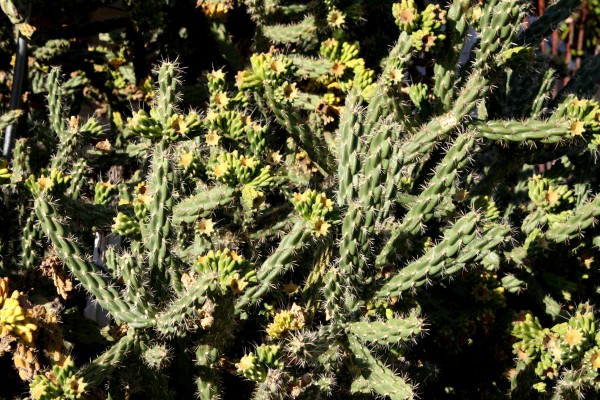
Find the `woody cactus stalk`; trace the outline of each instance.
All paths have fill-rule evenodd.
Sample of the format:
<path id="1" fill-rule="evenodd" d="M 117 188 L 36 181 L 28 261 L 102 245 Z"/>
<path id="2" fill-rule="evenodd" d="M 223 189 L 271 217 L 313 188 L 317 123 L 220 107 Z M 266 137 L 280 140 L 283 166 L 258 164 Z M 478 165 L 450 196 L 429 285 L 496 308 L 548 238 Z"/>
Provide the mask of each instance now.
<path id="1" fill-rule="evenodd" d="M 548 63 L 533 47 L 562 16 L 548 7 L 548 16 L 520 32 L 527 5 L 519 0 L 487 1 L 480 16 L 463 0 L 454 0 L 447 10 L 435 4 L 420 11 L 414 2 L 404 1 L 390 9 L 401 31 L 379 74 L 366 67 L 357 44 L 333 38 L 321 43 L 316 60 L 286 53 L 274 46 L 269 53 L 252 55 L 249 67 L 238 74 L 234 88 L 222 70 L 208 73 L 208 107 L 202 112 L 179 109 L 180 74 L 176 63 L 165 62 L 158 68 L 155 101 L 150 110 L 140 109 L 124 125 L 122 153 L 141 168 L 128 181 L 115 185 L 97 182 L 93 202 L 77 194 L 80 167 L 67 174 L 65 160 L 74 154 L 77 128 L 66 123 L 57 90 L 50 90 L 50 122 L 62 142 L 49 172 L 27 179 L 40 229 L 72 276 L 111 316 L 115 343 L 83 368 L 80 378 L 67 374 L 59 384 L 76 383 L 73 398 L 82 390 L 122 387 L 158 398 L 212 398 L 237 392 L 225 383 L 237 378 L 253 389 L 253 398 L 322 398 L 355 395 L 410 399 L 418 394 L 418 363 L 407 350 L 425 331 L 427 317 L 434 321 L 439 315 L 422 315 L 428 288 L 474 272 L 493 287 L 498 304 L 535 281 L 537 271 L 530 267 L 544 246 L 560 252 L 567 241 L 576 241 L 580 252 L 599 246 L 593 222 L 599 214 L 596 178 L 573 180 L 574 173 L 586 168 L 597 170 L 594 157 L 599 143 L 600 108 L 595 101 L 578 98 L 570 86 L 550 100 L 552 74 L 545 73 Z M 112 220 L 111 230 L 123 238 L 123 246 L 106 250 L 104 271 L 92 264 L 70 218 L 72 210 L 96 212 L 98 228 Z M 294 40 L 292 24 L 279 32 L 266 24 L 260 33 L 276 43 L 309 46 L 302 34 Z M 540 337 L 515 325 L 515 336 L 528 342 L 515 348 L 546 363 L 539 344 L 532 350 L 525 347 Z M 578 366 L 592 358 L 591 326 L 584 342 L 566 362 Z M 270 17 L 271 2 L 246 1 L 249 11 L 258 22 Z M 421 60 L 436 60 L 432 80 L 417 80 L 413 67 Z M 126 370 L 135 364 L 154 384 L 140 388 Z M 469 49 L 465 39 L 469 23 L 477 30 L 478 42 Z M 332 24 L 341 18 L 335 2 L 326 2 Z M 534 173 L 534 165 L 554 164 L 544 178 Z M 219 12 L 219 2 L 200 2 L 205 12 Z M 33 379 L 32 391 L 50 384 L 39 376 Z M 506 177 L 517 177 L 515 186 L 500 186 Z M 590 232 L 590 240 L 580 239 L 579 232 Z M 463 48 L 469 62 L 457 58 Z M 524 81 L 533 87 L 520 90 Z M 308 16 L 302 24 L 314 24 Z"/>

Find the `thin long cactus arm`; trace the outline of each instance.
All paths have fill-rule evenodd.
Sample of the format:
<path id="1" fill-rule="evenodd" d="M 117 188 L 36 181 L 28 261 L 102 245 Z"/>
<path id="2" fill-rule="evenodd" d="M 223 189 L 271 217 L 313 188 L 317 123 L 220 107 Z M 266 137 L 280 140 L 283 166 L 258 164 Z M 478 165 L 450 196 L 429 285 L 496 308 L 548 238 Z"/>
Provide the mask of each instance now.
<path id="1" fill-rule="evenodd" d="M 468 25 L 463 11 L 468 2 L 464 0 L 454 0 L 448 11 L 447 24 L 447 34 L 449 43 L 445 44 L 442 53 L 434 67 L 434 85 L 433 92 L 435 97 L 439 99 L 444 110 L 450 109 L 455 90 L 456 65 L 462 48 L 465 42 L 464 40 L 468 29 Z"/>
<path id="2" fill-rule="evenodd" d="M 353 90 L 348 94 L 343 112 L 340 117 L 340 121 L 338 133 L 339 139 L 339 152 L 338 174 L 339 180 L 337 200 L 339 205 L 347 204 L 357 196 L 358 182 L 358 175 L 361 165 L 360 154 L 362 145 L 361 138 L 363 134 L 363 125 L 361 122 L 361 111 L 359 105 L 359 95 Z"/>
<path id="3" fill-rule="evenodd" d="M 77 200 L 81 194 L 81 192 L 86 182 L 85 175 L 88 171 L 89 167 L 85 159 L 81 158 L 74 163 L 71 173 L 71 180 L 68 188 L 66 194 L 69 197 L 75 200 Z"/>
<path id="4" fill-rule="evenodd" d="M 226 186 L 218 186 L 206 191 L 202 191 L 184 200 L 173 207 L 173 224 L 177 225 L 183 222 L 188 223 L 192 223 L 199 218 L 206 218 L 212 213 L 215 208 L 226 205 L 234 200 L 238 192 L 237 188 L 233 188 Z"/>
<path id="5" fill-rule="evenodd" d="M 244 308 L 261 300 L 262 296 L 275 284 L 276 279 L 290 269 L 293 265 L 298 252 L 306 247 L 312 237 L 312 234 L 305 221 L 301 221 L 296 223 L 290 232 L 282 239 L 277 248 L 263 263 L 257 272 L 257 285 L 247 288 L 235 304 L 236 312 L 241 312 Z"/>
<path id="6" fill-rule="evenodd" d="M 48 97 L 49 117 L 51 127 L 61 141 L 65 139 L 64 135 L 67 127 L 66 112 L 65 113 L 62 97 L 62 88 L 61 81 L 62 81 L 60 68 L 54 67 L 56 68 L 52 68 L 47 78 Z"/>
<path id="7" fill-rule="evenodd" d="M 422 285 L 430 281 L 430 279 L 440 274 L 451 274 L 463 268 L 466 263 L 478 261 L 493 249 L 506 241 L 510 236 L 510 227 L 502 225 L 495 225 L 482 234 L 477 233 L 477 221 L 479 217 L 476 212 L 470 212 L 462 217 L 450 228 L 445 232 L 443 240 L 426 252 L 423 256 L 407 265 L 379 288 L 374 296 L 375 299 L 385 299 L 396 296 L 400 296 L 403 292 Z"/>
<path id="8" fill-rule="evenodd" d="M 184 292 L 178 298 L 168 305 L 166 310 L 158 314 L 156 318 L 157 323 L 156 327 L 159 332 L 166 335 L 181 334 L 186 326 L 185 319 L 195 314 L 198 307 L 205 302 L 210 294 L 218 292 L 218 280 L 216 275 L 204 274 L 197 277 L 197 280 Z"/>
<path id="9" fill-rule="evenodd" d="M 127 335 L 123 337 L 109 349 L 91 362 L 83 367 L 81 374 L 83 376 L 85 383 L 91 387 L 96 387 L 102 384 L 103 381 L 110 376 L 113 372 L 125 358 L 134 348 L 136 339 L 134 330 L 130 330 Z"/>
<path id="10" fill-rule="evenodd" d="M 8 126 L 17 122 L 19 118 L 23 115 L 24 111 L 19 109 L 15 110 L 12 110 L 0 116 L 0 130 L 3 130 Z"/>
<path id="11" fill-rule="evenodd" d="M 393 231 L 390 238 L 381 251 L 375 262 L 376 266 L 380 267 L 393 259 L 395 255 L 405 250 L 404 242 L 409 238 L 419 233 L 421 225 L 433 217 L 435 208 L 449 192 L 458 173 L 468 162 L 470 153 L 476 145 L 472 133 L 466 133 L 459 136 L 438 166 L 435 174 L 430 181 L 426 189 L 419 195 L 399 226 Z"/>
<path id="12" fill-rule="evenodd" d="M 169 123 L 168 121 L 170 117 L 174 115 L 177 111 L 175 105 L 178 104 L 179 89 L 178 64 L 175 62 L 163 62 L 158 69 L 158 86 L 156 104 L 157 115 L 164 128 L 168 127 Z"/>
<path id="13" fill-rule="evenodd" d="M 274 89 L 269 82 L 265 82 L 265 94 L 266 104 L 273 113 L 278 123 L 285 127 L 298 146 L 306 152 L 312 161 L 316 163 L 326 174 L 331 174 L 335 171 L 333 155 L 327 146 L 324 140 L 316 136 L 294 111 L 289 109 L 284 105 L 277 102 L 274 95 Z"/>
<path id="14" fill-rule="evenodd" d="M 128 303 L 122 300 L 120 294 L 117 289 L 98 273 L 94 265 L 84 259 L 83 252 L 70 236 L 67 226 L 60 221 L 59 213 L 55 206 L 41 195 L 36 198 L 34 202 L 35 213 L 46 236 L 50 239 L 58 255 L 72 273 L 81 283 L 84 288 L 93 295 L 100 306 L 110 312 L 113 317 L 128 323 L 134 327 L 148 327 L 154 325 L 154 314 L 141 314 Z"/>
<path id="15" fill-rule="evenodd" d="M 148 237 L 145 244 L 149 252 L 150 279 L 154 290 L 162 297 L 172 287 L 180 292 L 181 286 L 179 272 L 172 267 L 172 256 L 169 244 L 172 236 L 170 215 L 172 215 L 173 199 L 171 194 L 173 173 L 168 157 L 168 145 L 165 140 L 156 144 L 153 153 L 152 168 L 149 188 L 153 196 L 150 206 L 150 214 L 147 229 Z"/>
<path id="16" fill-rule="evenodd" d="M 480 122 L 472 125 L 472 129 L 476 136 L 492 140 L 515 142 L 551 144 L 562 142 L 573 137 L 571 130 L 571 123 L 567 121 L 547 122 L 536 120 L 515 121 L 509 120 L 490 120 L 492 121 Z"/>
<path id="17" fill-rule="evenodd" d="M 366 381 L 366 384 L 369 390 L 373 391 L 382 396 L 388 396 L 393 400 L 414 399 L 414 392 L 412 386 L 404 379 L 385 367 L 382 362 L 373 357 L 370 352 L 354 335 L 350 334 L 348 338 L 349 347 L 355 357 L 356 362 L 360 368 L 362 376 Z"/>
<path id="18" fill-rule="evenodd" d="M 415 315 L 411 315 L 403 318 L 393 318 L 382 321 L 359 321 L 346 324 L 346 331 L 360 339 L 363 342 L 376 343 L 382 345 L 391 345 L 400 343 L 402 341 L 410 340 L 421 333 L 424 325 L 424 321 Z"/>
<path id="19" fill-rule="evenodd" d="M 551 97 L 552 90 L 555 80 L 556 70 L 550 68 L 543 74 L 542 82 L 538 91 L 538 92 L 533 100 L 531 108 L 530 115 L 533 118 L 539 118 L 543 115 L 544 107 L 548 101 Z"/>
<path id="20" fill-rule="evenodd" d="M 574 10 L 581 6 L 582 0 L 559 0 L 554 3 L 544 10 L 544 14 L 541 16 L 519 35 L 515 42 L 519 45 L 536 45 L 553 32 L 559 25 L 563 21 L 571 15 Z"/>
<path id="21" fill-rule="evenodd" d="M 553 242 L 558 243 L 573 239 L 581 235 L 582 231 L 592 225 L 600 215 L 600 196 L 597 196 L 591 201 L 575 209 L 572 215 L 564 221 L 553 224 L 546 232 L 545 235 L 546 239 Z"/>

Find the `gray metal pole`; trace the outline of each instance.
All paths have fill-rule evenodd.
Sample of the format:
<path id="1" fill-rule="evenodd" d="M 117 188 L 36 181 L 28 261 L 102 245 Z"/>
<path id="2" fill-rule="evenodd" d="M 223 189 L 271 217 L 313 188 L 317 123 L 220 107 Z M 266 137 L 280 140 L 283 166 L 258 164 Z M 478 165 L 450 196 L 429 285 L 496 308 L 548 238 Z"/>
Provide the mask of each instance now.
<path id="1" fill-rule="evenodd" d="M 19 108 L 22 90 L 25 67 L 27 60 L 27 38 L 19 32 L 18 39 L 18 46 L 14 70 L 11 97 L 10 110 L 15 110 Z M 2 154 L 5 159 L 10 159 L 12 155 L 12 150 L 14 146 L 16 128 L 16 124 L 12 124 L 6 127 Z"/>

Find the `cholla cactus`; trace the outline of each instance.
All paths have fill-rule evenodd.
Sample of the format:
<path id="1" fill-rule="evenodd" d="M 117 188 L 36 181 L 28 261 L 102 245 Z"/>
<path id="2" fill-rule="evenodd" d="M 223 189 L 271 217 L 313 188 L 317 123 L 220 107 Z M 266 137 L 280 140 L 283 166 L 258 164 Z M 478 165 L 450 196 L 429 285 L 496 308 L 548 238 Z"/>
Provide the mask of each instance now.
<path id="1" fill-rule="evenodd" d="M 571 300 L 587 274 L 567 277 L 535 269 L 540 247 L 567 257 L 582 257 L 599 245 L 593 222 L 599 215 L 596 178 L 573 180 L 576 171 L 596 171 L 594 142 L 598 129 L 598 105 L 571 93 L 576 83 L 551 99 L 552 76 L 543 57 L 532 50 L 559 19 L 556 9 L 521 32 L 527 4 L 517 0 L 487 2 L 475 27 L 480 40 L 469 52 L 470 63 L 464 64 L 458 57 L 465 44 L 471 6 L 458 0 L 445 9 L 432 4 L 419 11 L 414 2 L 402 2 L 391 10 L 402 29 L 377 78 L 360 54 L 359 46 L 338 33 L 316 44 L 312 34 L 322 17 L 332 29 L 339 29 L 352 10 L 346 2 L 324 1 L 317 14 L 296 22 L 306 6 L 256 1 L 244 1 L 264 37 L 276 43 L 312 50 L 315 59 L 276 48 L 252 55 L 248 68 L 238 73 L 235 88 L 223 70 L 209 72 L 206 110 L 188 111 L 179 108 L 180 77 L 176 63 L 165 62 L 158 68 L 155 101 L 149 110 L 136 111 L 122 126 L 124 131 L 113 151 L 140 170 L 119 182 L 98 182 L 90 197 L 78 195 L 85 173 L 84 159 L 74 163 L 81 124 L 67 122 L 57 86 L 50 89 L 50 123 L 61 143 L 48 168 L 25 181 L 35 201 L 31 232 L 38 225 L 71 276 L 111 316 L 111 344 L 76 377 L 70 367 L 53 367 L 54 380 L 38 374 L 32 384 L 32 397 L 59 391 L 74 398 L 89 388 L 125 386 L 158 398 L 189 397 L 194 389 L 202 400 L 218 397 L 220 376 L 231 372 L 255 387 L 254 398 L 315 398 L 372 395 L 401 399 L 416 397 L 420 358 L 405 350 L 425 331 L 424 313 L 433 308 L 426 287 L 446 284 L 444 277 L 472 277 L 467 293 L 476 300 L 475 320 L 494 319 L 494 312 L 508 305 L 507 297 L 523 291 L 539 305 Z M 577 366 L 591 375 L 597 362 L 593 318 L 585 311 L 546 333 L 532 315 L 514 329 L 521 342 L 517 351 L 536 361 L 536 372 Z M 76 215 L 84 213 L 89 228 L 111 228 L 123 238 L 120 248 L 107 248 L 102 272 L 88 260 Z M 228 2 L 200 2 L 207 17 L 220 24 Z M 447 337 L 457 330 L 470 342 L 469 319 L 446 323 Z M 140 388 L 126 369 L 135 364 L 152 385 Z M 423 79 L 416 72 L 422 61 L 434 63 L 432 79 Z M 290 25 L 272 25 L 273 17 L 288 13 Z M 551 286 L 549 298 L 540 297 L 535 285 Z M 436 329 L 444 316 L 433 311 L 428 317 Z M 540 163 L 553 164 L 544 177 L 536 167 Z M 564 251 L 566 241 L 578 243 L 573 253 Z M 515 185 L 499 185 L 508 177 L 515 177 Z M 29 326 L 20 336 L 27 340 L 34 330 Z M 550 352 L 546 338 L 556 341 Z"/>

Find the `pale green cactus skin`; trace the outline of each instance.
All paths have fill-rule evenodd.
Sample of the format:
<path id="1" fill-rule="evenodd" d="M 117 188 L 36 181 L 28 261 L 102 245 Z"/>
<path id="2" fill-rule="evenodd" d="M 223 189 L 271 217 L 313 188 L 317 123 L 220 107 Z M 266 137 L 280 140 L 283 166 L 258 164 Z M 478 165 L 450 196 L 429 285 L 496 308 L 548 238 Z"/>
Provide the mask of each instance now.
<path id="1" fill-rule="evenodd" d="M 427 317 L 419 309 L 419 293 L 466 271 L 495 272 L 499 298 L 537 289 L 532 261 L 544 247 L 560 248 L 570 241 L 587 250 L 599 242 L 593 223 L 600 215 L 597 181 L 576 182 L 569 178 L 580 169 L 599 170 L 592 160 L 600 140 L 600 108 L 596 102 L 577 97 L 590 78 L 582 75 L 551 100 L 554 72 L 533 47 L 565 16 L 560 7 L 574 7 L 577 2 L 561 0 L 527 30 L 519 33 L 528 5 L 520 0 L 488 1 L 475 27 L 480 41 L 471 49 L 468 64 L 458 66 L 458 55 L 466 42 L 470 2 L 454 0 L 447 9 L 432 5 L 420 11 L 411 0 L 393 6 L 400 33 L 378 75 L 364 64 L 358 45 L 332 37 L 320 44 L 313 33 L 320 28 L 319 16 L 301 17 L 305 8 L 277 1 L 243 1 L 258 27 L 257 39 L 313 52 L 317 58 L 280 53 L 254 53 L 246 69 L 232 48 L 221 20 L 214 20 L 211 29 L 221 42 L 221 51 L 238 73 L 235 88 L 222 70 L 208 74 L 208 103 L 204 111 L 180 109 L 181 72 L 176 62 L 163 62 L 157 69 L 156 97 L 151 109 L 134 112 L 124 125 L 118 153 L 141 169 L 124 183 L 90 182 L 90 161 L 81 132 L 99 133 L 96 120 L 79 125 L 66 118 L 58 69 L 51 70 L 48 80 L 49 127 L 59 143 L 47 169 L 27 179 L 34 213 L 25 220 L 21 241 L 23 267 L 33 269 L 40 249 L 36 244 L 42 237 L 56 252 L 75 281 L 105 309 L 124 333 L 92 362 L 82 364 L 81 374 L 89 388 L 118 387 L 130 366 L 139 364 L 154 383 L 144 393 L 155 398 L 179 398 L 194 393 L 198 399 L 217 399 L 225 392 L 226 373 L 251 381 L 254 399 L 374 396 L 403 400 L 418 397 L 420 382 L 400 369 L 400 356 L 427 331 Z M 583 314 L 553 330 L 561 338 L 562 359 L 555 365 L 543 346 L 542 325 L 529 313 L 526 322 L 515 323 L 516 351 L 526 352 L 530 362 L 518 364 L 512 389 L 519 387 L 520 374 L 535 360 L 537 369 L 579 367 L 589 376 L 585 390 L 596 390 L 596 326 Z M 104 255 L 105 272 L 91 262 L 78 222 L 122 236 L 122 248 L 109 248 Z M 435 57 L 432 82 L 409 83 L 409 72 L 420 57 Z M 270 319 L 286 309 L 291 328 L 273 336 L 265 335 Z M 24 176 L 32 172 L 24 147 L 19 148 L 11 169 Z M 586 332 L 578 348 L 563 345 L 571 328 Z M 353 8 L 338 9 L 336 1 L 323 1 L 324 16 L 337 11 L 351 17 Z M 534 174 L 536 164 L 552 162 L 555 176 Z M 540 80 L 526 91 L 519 89 L 523 76 Z M 506 176 L 519 176 L 514 186 L 498 188 Z M 535 389 L 553 390 L 555 384 L 549 379 Z M 276 21 L 277 14 L 290 17 L 284 26 Z M 581 240 L 581 233 L 591 232 L 592 238 Z M 544 303 L 558 305 L 551 295 Z"/>

